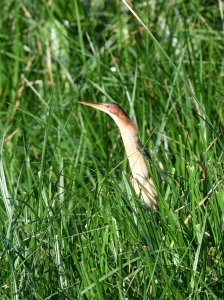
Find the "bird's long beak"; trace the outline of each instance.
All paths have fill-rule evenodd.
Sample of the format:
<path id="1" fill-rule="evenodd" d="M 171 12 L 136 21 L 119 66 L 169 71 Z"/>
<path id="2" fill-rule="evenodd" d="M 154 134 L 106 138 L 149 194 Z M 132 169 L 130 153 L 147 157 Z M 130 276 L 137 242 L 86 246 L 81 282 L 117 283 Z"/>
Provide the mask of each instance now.
<path id="1" fill-rule="evenodd" d="M 80 104 L 92 107 L 99 110 L 103 110 L 104 111 L 105 110 L 105 106 L 101 103 L 97 103 L 87 102 L 79 102 Z"/>

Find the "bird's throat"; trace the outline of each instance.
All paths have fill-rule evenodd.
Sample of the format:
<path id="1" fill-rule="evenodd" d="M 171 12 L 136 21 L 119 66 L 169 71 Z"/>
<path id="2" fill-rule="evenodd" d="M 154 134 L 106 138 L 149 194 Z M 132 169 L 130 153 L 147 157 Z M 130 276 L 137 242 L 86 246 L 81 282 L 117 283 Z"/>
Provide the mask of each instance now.
<path id="1" fill-rule="evenodd" d="M 144 183 L 146 179 L 147 180 L 149 176 L 148 169 L 146 165 L 144 157 L 141 151 L 141 145 L 137 132 L 137 130 L 135 134 L 124 131 L 121 130 L 121 134 L 124 145 L 129 162 L 132 174 L 132 175 L 136 180 L 137 178 L 140 183 Z"/>

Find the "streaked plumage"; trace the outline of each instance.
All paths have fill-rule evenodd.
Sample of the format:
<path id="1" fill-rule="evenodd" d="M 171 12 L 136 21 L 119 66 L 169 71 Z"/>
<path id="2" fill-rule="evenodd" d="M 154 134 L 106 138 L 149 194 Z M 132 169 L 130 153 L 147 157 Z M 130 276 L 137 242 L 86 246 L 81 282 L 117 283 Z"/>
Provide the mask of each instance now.
<path id="1" fill-rule="evenodd" d="M 138 134 L 137 127 L 131 119 L 128 116 L 122 108 L 116 104 L 111 102 L 100 103 L 80 102 L 81 104 L 89 106 L 102 111 L 110 115 L 117 125 L 120 131 L 123 142 L 127 155 L 129 161 L 130 167 L 132 174 L 132 184 L 136 192 L 146 205 L 150 207 L 156 208 L 157 202 L 157 195 L 153 181 L 149 174 L 148 168 L 145 161 L 144 152 L 143 147 L 140 141 Z"/>

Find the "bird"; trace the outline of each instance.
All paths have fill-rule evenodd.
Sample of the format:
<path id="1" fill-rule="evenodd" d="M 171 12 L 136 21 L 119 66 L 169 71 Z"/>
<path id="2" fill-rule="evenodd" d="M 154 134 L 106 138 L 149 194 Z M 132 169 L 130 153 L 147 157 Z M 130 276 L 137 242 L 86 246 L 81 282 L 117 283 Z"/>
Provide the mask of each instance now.
<path id="1" fill-rule="evenodd" d="M 129 117 L 122 107 L 115 103 L 111 102 L 96 103 L 90 102 L 84 102 L 80 102 L 80 104 L 92 107 L 96 109 L 104 112 L 110 116 L 114 121 L 119 128 L 120 132 L 126 152 L 130 167 L 132 175 L 131 179 L 131 183 L 136 193 L 140 199 L 146 206 L 151 208 L 155 210 L 157 209 L 157 194 L 155 185 L 149 173 L 149 167 L 146 162 L 148 157 L 151 162 L 151 158 L 149 154 L 144 148 L 140 140 L 138 132 L 137 126 Z"/>

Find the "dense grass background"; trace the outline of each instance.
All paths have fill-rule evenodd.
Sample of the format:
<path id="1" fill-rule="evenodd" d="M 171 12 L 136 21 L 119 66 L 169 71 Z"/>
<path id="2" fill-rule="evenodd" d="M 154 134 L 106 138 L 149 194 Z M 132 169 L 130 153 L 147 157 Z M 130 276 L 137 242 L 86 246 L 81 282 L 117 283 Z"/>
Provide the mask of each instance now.
<path id="1" fill-rule="evenodd" d="M 138 21 L 121 1 L 77 1 L 1 0 L 0 5 L 0 109 L 1 135 L 0 170 L 0 299 L 159 299 L 223 299 L 224 273 L 223 249 L 224 211 L 223 173 L 224 77 L 224 21 L 222 1 L 128 1 L 148 30 Z M 139 202 L 130 185 L 128 164 L 117 128 L 111 119 L 102 113 L 77 104 L 81 101 L 114 101 L 120 104 L 138 124 L 141 140 L 154 158 L 153 170 L 154 176 L 161 160 L 164 170 L 160 172 L 163 180 L 158 190 L 159 200 L 159 211 L 155 213 L 148 210 Z"/>

